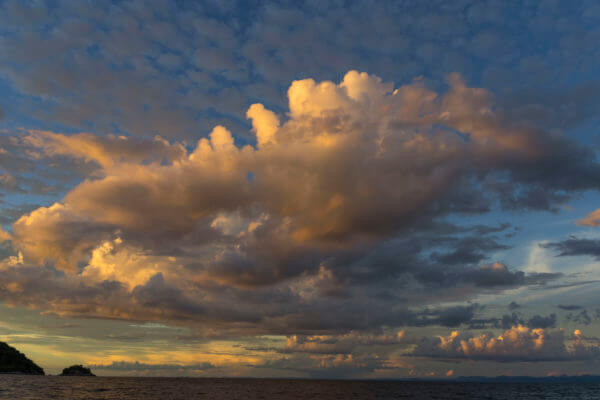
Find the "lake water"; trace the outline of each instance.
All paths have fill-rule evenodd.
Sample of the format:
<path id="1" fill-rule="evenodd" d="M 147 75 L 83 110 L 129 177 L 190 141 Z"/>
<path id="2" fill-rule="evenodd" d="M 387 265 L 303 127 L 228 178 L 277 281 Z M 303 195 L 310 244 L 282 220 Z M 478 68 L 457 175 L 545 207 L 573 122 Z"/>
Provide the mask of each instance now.
<path id="1" fill-rule="evenodd" d="M 174 378 L 73 377 L 0 375 L 0 399 L 46 400 L 51 399 L 92 399 L 96 400 L 117 399 L 158 399 L 162 400 L 181 399 L 303 399 L 496 399 L 600 399 L 600 384 L 582 383 L 452 383 L 369 381 L 297 380 L 262 379 Z"/>

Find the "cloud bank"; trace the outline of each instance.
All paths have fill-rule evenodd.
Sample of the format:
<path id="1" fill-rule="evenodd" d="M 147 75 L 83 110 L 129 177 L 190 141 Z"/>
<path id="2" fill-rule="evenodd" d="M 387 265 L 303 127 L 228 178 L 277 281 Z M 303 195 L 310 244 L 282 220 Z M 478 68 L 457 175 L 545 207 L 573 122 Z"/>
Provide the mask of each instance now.
<path id="1" fill-rule="evenodd" d="M 431 300 L 466 300 L 476 293 L 534 284 L 542 284 L 560 274 L 526 274 L 489 259 L 488 253 L 508 248 L 494 235 L 509 227 L 462 227 L 443 222 L 446 216 L 485 213 L 491 208 L 554 210 L 570 196 L 598 186 L 600 172 L 593 151 L 569 139 L 516 120 L 494 106 L 493 95 L 485 89 L 468 87 L 458 74 L 449 75 L 445 92 L 435 92 L 419 79 L 398 87 L 369 74 L 350 70 L 339 83 L 306 79 L 292 82 L 288 90 L 288 113 L 282 116 L 257 103 L 247 109 L 257 144 L 239 146 L 228 128 L 217 126 L 193 148 L 163 140 L 114 136 L 100 137 L 85 133 L 67 135 L 32 130 L 19 142 L 39 158 L 58 156 L 90 164 L 88 177 L 67 193 L 61 201 L 21 216 L 12 226 L 11 242 L 15 252 L 1 267 L 4 300 L 65 315 L 173 321 L 200 326 L 210 321 L 205 333 L 226 332 L 306 333 L 434 323 L 452 327 L 470 320 L 474 314 L 420 316 L 413 310 Z"/>
<path id="2" fill-rule="evenodd" d="M 565 336 L 563 330 L 547 330 L 540 328 L 534 329 L 518 325 L 507 330 L 498 337 L 486 332 L 478 336 L 469 333 L 462 333 L 454 330 L 450 336 L 423 339 L 410 355 L 436 358 L 482 360 L 489 360 L 507 362 L 527 361 L 531 362 L 552 361 L 569 361 L 597 359 L 600 355 L 600 349 L 596 344 L 586 345 L 579 330 L 575 330 L 575 340 L 569 348 L 565 343 Z"/>

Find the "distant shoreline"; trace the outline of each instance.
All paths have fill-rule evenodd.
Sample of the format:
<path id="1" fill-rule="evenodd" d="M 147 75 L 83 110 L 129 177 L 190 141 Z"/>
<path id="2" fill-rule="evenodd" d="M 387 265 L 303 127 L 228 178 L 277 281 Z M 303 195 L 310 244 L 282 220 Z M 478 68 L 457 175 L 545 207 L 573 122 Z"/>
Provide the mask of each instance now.
<path id="1" fill-rule="evenodd" d="M 38 373 L 31 373 L 15 371 L 16 372 L 0 372 L 0 375 L 19 375 L 36 376 L 44 376 L 44 374 Z"/>

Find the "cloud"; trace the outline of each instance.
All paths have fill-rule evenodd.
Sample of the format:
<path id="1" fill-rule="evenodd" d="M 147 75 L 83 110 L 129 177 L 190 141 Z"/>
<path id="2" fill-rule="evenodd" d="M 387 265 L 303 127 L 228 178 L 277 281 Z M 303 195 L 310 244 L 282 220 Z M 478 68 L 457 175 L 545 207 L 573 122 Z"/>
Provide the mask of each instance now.
<path id="1" fill-rule="evenodd" d="M 555 313 L 545 316 L 536 314 L 527 319 L 519 312 L 513 312 L 510 314 L 504 314 L 501 318 L 475 319 L 471 320 L 469 325 L 471 329 L 500 328 L 507 330 L 515 326 L 524 326 L 530 328 L 540 328 L 544 329 L 556 327 L 557 317 Z"/>
<path id="2" fill-rule="evenodd" d="M 574 236 L 570 236 L 569 238 L 559 242 L 551 242 L 540 244 L 541 247 L 553 250 L 557 253 L 556 257 L 573 256 L 590 256 L 596 258 L 600 258 L 600 240 L 594 239 L 578 238 Z"/>
<path id="3" fill-rule="evenodd" d="M 141 372 L 150 370 L 151 371 L 168 371 L 172 370 L 179 371 L 191 371 L 212 369 L 216 367 L 209 362 L 205 362 L 196 364 L 153 364 L 136 362 L 120 361 L 114 361 L 109 364 L 90 364 L 88 368 L 113 371 L 130 371 Z"/>
<path id="4" fill-rule="evenodd" d="M 497 262 L 490 265 L 483 265 L 471 271 L 468 275 L 467 279 L 471 280 L 478 286 L 487 287 L 513 285 L 524 281 L 526 275 L 521 271 L 512 272 L 503 264 Z"/>
<path id="5" fill-rule="evenodd" d="M 590 325 L 590 324 L 592 320 L 587 311 L 588 310 L 582 310 L 578 313 L 569 313 L 566 317 L 567 321 L 572 321 L 578 324 L 587 325 L 585 326 Z"/>
<path id="6" fill-rule="evenodd" d="M 514 301 L 512 301 L 508 306 L 509 310 L 511 310 L 512 311 L 522 307 L 521 305 Z"/>
<path id="7" fill-rule="evenodd" d="M 600 355 L 600 349 L 595 345 L 587 345 L 581 341 L 575 341 L 570 347 L 566 346 L 564 333 L 560 330 L 535 329 L 522 326 L 514 326 L 497 337 L 489 333 L 484 333 L 479 336 L 474 336 L 469 333 L 463 333 L 456 331 L 446 337 L 426 338 L 421 341 L 410 355 L 435 358 L 483 360 L 489 360 L 507 362 L 530 361 L 528 362 L 583 360 L 594 359 Z"/>
<path id="8" fill-rule="evenodd" d="M 60 2 L 51 7 L 38 3 L 5 2 L 2 6 L 2 25 L 8 34 L 0 46 L 1 55 L 13 62 L 0 67 L 15 96 L 23 100 L 11 110 L 11 117 L 21 111 L 30 118 L 55 122 L 77 130 L 92 129 L 105 133 L 117 130 L 137 135 L 159 134 L 165 137 L 193 138 L 199 124 L 225 123 L 233 124 L 243 119 L 248 102 L 256 98 L 280 108 L 285 107 L 277 93 L 291 81 L 302 75 L 331 80 L 351 66 L 377 74 L 387 80 L 407 80 L 421 74 L 439 83 L 449 72 L 460 71 L 507 98 L 501 105 L 512 118 L 533 121 L 538 125 L 554 127 L 571 126 L 596 115 L 598 103 L 597 89 L 588 82 L 595 79 L 594 54 L 595 25 L 584 8 L 570 9 L 560 0 L 553 6 L 534 4 L 528 10 L 539 17 L 532 24 L 528 13 L 515 12 L 512 5 L 468 0 L 452 7 L 415 3 L 373 5 L 366 1 L 356 1 L 351 8 L 335 3 L 327 4 L 262 2 L 253 7 L 253 18 L 248 18 L 247 7 L 241 4 L 206 8 L 184 3 L 162 3 L 155 14 L 132 0 L 97 6 Z M 364 24 L 378 27 L 375 32 L 358 29 Z M 510 29 L 500 22 L 509 18 L 517 29 Z M 47 33 L 36 29 L 43 20 Z M 291 30 L 282 27 L 282 20 L 295 28 Z M 382 43 L 381 37 L 391 38 L 389 43 Z M 580 62 L 572 62 L 575 51 Z M 440 39 L 452 37 L 450 44 Z M 560 23 L 562 30 L 551 30 Z M 557 48 L 547 43 L 560 43 Z"/>
<path id="9" fill-rule="evenodd" d="M 0 106 L 8 117 L 0 134 L 0 219 L 7 232 L 0 231 L 0 297 L 5 303 L 67 317 L 128 319 L 186 325 L 200 338 L 275 334 L 298 338 L 296 354 L 314 362 L 288 367 L 359 370 L 391 367 L 381 360 L 348 353 L 301 353 L 302 346 L 336 351 L 404 327 L 509 327 L 518 324 L 549 328 L 557 324 L 552 315 L 511 314 L 492 319 L 469 300 L 527 286 L 545 290 L 583 283 L 550 282 L 568 277 L 519 266 L 507 253 L 511 246 L 521 246 L 508 224 L 464 226 L 449 224 L 498 211 L 559 210 L 572 198 L 598 188 L 599 172 L 595 148 L 571 133 L 595 124 L 600 103 L 597 63 L 597 22 L 593 6 L 572 7 L 564 0 L 515 8 L 508 2 L 481 1 L 376 3 L 368 2 L 257 2 L 250 13 L 244 2 L 200 5 L 189 2 L 155 2 L 151 10 L 135 0 L 93 4 L 62 0 L 49 5 L 6 0 L 0 6 L 3 35 L 0 46 L 2 86 L 5 90 Z M 598 255 L 596 242 L 578 242 L 549 247 L 560 255 Z M 585 310 L 572 310 L 571 321 L 587 322 Z M 597 224 L 597 211 L 580 221 L 585 225 Z"/>
<path id="10" fill-rule="evenodd" d="M 415 220 L 446 214 L 466 206 L 458 194 L 471 191 L 460 183 L 469 177 L 471 168 L 512 170 L 516 185 L 543 184 L 544 175 L 532 176 L 528 165 L 552 158 L 554 165 L 577 155 L 581 169 L 596 170 L 585 152 L 562 140 L 523 128 L 508 125 L 491 111 L 491 95 L 483 89 L 468 88 L 457 76 L 450 78 L 451 90 L 442 96 L 432 92 L 417 82 L 394 90 L 375 76 L 350 71 L 340 84 L 307 80 L 293 82 L 288 92 L 291 119 L 278 128 L 273 120 L 255 132 L 269 131 L 269 146 L 238 148 L 226 128 L 216 127 L 208 139 L 202 139 L 194 151 L 180 160 L 182 148 L 155 141 L 145 154 L 164 154 L 165 159 L 178 160 L 167 165 L 128 163 L 114 168 L 102 179 L 84 182 L 69 193 L 62 202 L 68 213 L 91 215 L 94 223 L 124 230 L 131 236 L 151 235 L 165 243 L 174 242 L 202 227 L 208 227 L 217 213 L 240 212 L 245 218 L 254 219 L 261 213 L 268 215 L 277 229 L 285 229 L 293 242 L 360 240 L 364 237 L 387 235 L 410 224 Z M 61 152 L 96 160 L 106 166 L 113 166 L 115 157 L 140 158 L 131 153 L 140 149 L 139 143 L 117 138 L 94 139 L 88 135 L 64 136 L 38 133 L 43 139 L 39 145 L 47 152 L 56 153 L 60 143 Z M 450 131 L 435 131 L 438 124 L 470 133 L 466 142 Z M 481 259 L 481 254 L 441 255 L 444 262 L 468 257 L 472 260 Z M 253 105 L 250 114 L 254 116 L 268 112 Z M 553 187 L 549 183 L 549 190 L 574 190 L 568 186 Z M 523 167 L 529 171 L 524 182 L 519 178 Z M 591 179 L 581 189 L 593 186 Z M 459 182 L 459 186 L 448 186 L 451 181 Z M 175 149 L 175 156 L 169 155 L 171 148 Z M 403 184 L 390 186 L 394 180 Z M 302 182 L 301 188 L 291 182 Z"/>
<path id="11" fill-rule="evenodd" d="M 338 378 L 344 376 L 350 376 L 359 377 L 366 372 L 388 370 L 392 371 L 407 367 L 407 364 L 401 360 L 370 354 L 297 354 L 271 360 L 269 359 L 263 363 L 256 365 L 257 368 L 265 368 L 282 371 L 288 371 L 299 372 L 308 377 L 319 378 Z"/>
<path id="12" fill-rule="evenodd" d="M 6 232 L 5 230 L 0 227 L 0 243 L 10 240 L 11 240 L 11 236 L 10 233 Z"/>
<path id="13" fill-rule="evenodd" d="M 131 376 L 152 376 L 156 377 L 175 376 L 213 375 L 219 371 L 219 367 L 207 361 L 203 362 L 192 362 L 180 363 L 176 362 L 170 363 L 158 363 L 134 361 L 120 361 L 116 360 L 109 363 L 94 363 L 86 365 L 98 374 L 112 376 L 116 375 Z"/>
<path id="14" fill-rule="evenodd" d="M 425 310 L 416 324 L 424 326 L 431 325 L 439 325 L 449 327 L 456 327 L 469 322 L 474 318 L 476 312 L 480 307 L 476 304 L 466 306 L 458 306 L 435 310 Z"/>
<path id="15" fill-rule="evenodd" d="M 503 329 L 510 329 L 514 326 L 523 325 L 525 325 L 525 323 L 522 319 L 519 313 L 515 312 L 514 312 L 510 314 L 504 314 L 501 319 L 499 323 L 495 324 L 498 325 Z"/>
<path id="16" fill-rule="evenodd" d="M 584 218 L 578 221 L 578 224 L 588 226 L 599 226 L 600 224 L 600 209 L 596 210 L 589 214 Z"/>
<path id="17" fill-rule="evenodd" d="M 432 300 L 465 300 L 478 293 L 528 285 L 541 285 L 561 274 L 526 274 L 488 259 L 490 253 L 508 249 L 495 235 L 507 227 L 460 227 L 442 222 L 445 217 L 465 213 L 483 213 L 512 192 L 510 207 L 550 208 L 559 197 L 595 187 L 599 171 L 591 151 L 568 140 L 511 120 L 494 107 L 492 94 L 483 88 L 471 88 L 456 74 L 450 76 L 446 92 L 435 92 L 420 79 L 396 88 L 373 75 L 350 70 L 340 83 L 307 79 L 292 82 L 288 90 L 289 112 L 284 120 L 259 104 L 248 109 L 258 145 L 238 145 L 230 130 L 218 125 L 194 147 L 162 140 L 83 134 L 67 135 L 36 131 L 28 132 L 21 144 L 40 153 L 36 157 L 62 157 L 95 164 L 88 178 L 69 191 L 61 201 L 21 216 L 13 225 L 11 245 L 22 257 L 24 269 L 7 268 L 5 278 L 29 282 L 13 301 L 52 309 L 57 313 L 100 316 L 125 318 L 132 314 L 129 301 L 140 315 L 152 320 L 170 319 L 193 324 L 209 321 L 234 331 L 293 333 L 366 329 L 371 326 L 418 324 L 456 326 L 473 319 L 474 308 L 455 308 L 416 317 L 409 307 L 420 307 Z M 65 291 L 49 302 L 38 301 L 28 276 L 36 264 Z M 103 293 L 108 286 L 114 291 L 112 309 L 84 297 L 86 293 Z M 79 284 L 82 290 L 78 303 L 60 305 L 66 294 L 74 292 Z M 530 203 L 519 199 L 531 189 L 548 201 Z M 512 185 L 499 193 L 493 184 L 499 180 Z M 265 306 L 274 295 L 282 304 Z M 570 179 L 584 171 L 589 179 Z"/>
<path id="18" fill-rule="evenodd" d="M 261 147 L 272 141 L 279 127 L 280 123 L 278 118 L 272 111 L 265 109 L 262 104 L 253 104 L 247 111 L 246 117 L 252 120 L 253 129 L 257 138 L 257 145 Z"/>
<path id="19" fill-rule="evenodd" d="M 165 162 L 170 163 L 181 159 L 187 154 L 181 143 L 172 145 L 167 141 L 157 136 L 152 140 L 111 135 L 102 137 L 87 133 L 81 133 L 67 136 L 46 131 L 29 131 L 27 136 L 23 138 L 24 143 L 40 150 L 48 157 L 59 155 L 68 156 L 99 164 L 103 169 L 108 169 L 119 163 L 147 164 L 151 162 Z"/>
<path id="20" fill-rule="evenodd" d="M 577 305 L 558 305 L 557 307 L 563 310 L 571 311 L 584 309 L 583 308 L 583 306 Z"/>
<path id="21" fill-rule="evenodd" d="M 453 250 L 446 253 L 432 253 L 431 258 L 435 261 L 449 265 L 467 265 L 480 263 L 485 260 L 490 252 L 504 250 L 508 249 L 508 247 L 499 243 L 492 237 L 487 237 L 483 236 L 472 236 L 463 238 L 455 242 L 446 244 Z M 482 231 L 481 227 L 477 227 L 474 232 L 476 234 Z M 481 271 L 491 268 L 491 266 L 482 266 Z M 487 233 L 495 233 L 491 228 Z M 480 276 L 480 281 L 483 276 Z"/>
<path id="22" fill-rule="evenodd" d="M 94 224 L 88 216 L 69 212 L 69 208 L 59 203 L 55 204 L 49 207 L 41 207 L 28 214 L 21 217 L 13 225 L 13 244 L 30 259 L 41 264 L 51 260 L 60 268 L 74 272 L 77 271 L 77 266 L 80 261 L 84 260 L 99 239 L 110 235 L 114 228 L 104 225 Z"/>
<path id="23" fill-rule="evenodd" d="M 527 323 L 527 326 L 531 328 L 540 328 L 544 329 L 556 327 L 556 314 L 551 314 L 545 317 L 544 316 L 536 315 L 530 318 Z"/>
<path id="24" fill-rule="evenodd" d="M 390 345 L 397 345 L 406 342 L 405 337 L 405 332 L 401 330 L 394 334 L 390 334 L 372 335 L 354 332 L 342 335 L 330 335 L 304 336 L 296 335 L 288 337 L 284 348 L 280 351 L 284 353 L 301 353 L 324 354 L 347 354 L 352 353 L 355 348 L 359 346 Z"/>

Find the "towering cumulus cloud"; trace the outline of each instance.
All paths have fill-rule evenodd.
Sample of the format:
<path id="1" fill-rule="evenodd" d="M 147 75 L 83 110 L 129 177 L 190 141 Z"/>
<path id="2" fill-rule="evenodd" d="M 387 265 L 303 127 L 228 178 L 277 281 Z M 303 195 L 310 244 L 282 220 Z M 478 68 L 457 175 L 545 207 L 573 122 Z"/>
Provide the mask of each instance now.
<path id="1" fill-rule="evenodd" d="M 371 75 L 350 70 L 339 84 L 308 79 L 293 82 L 288 91 L 289 113 L 280 116 L 257 103 L 247 110 L 257 145 L 238 146 L 228 128 L 218 125 L 189 152 L 183 145 L 162 140 L 81 134 L 71 136 L 32 131 L 22 144 L 37 150 L 39 157 L 59 156 L 80 159 L 94 165 L 93 173 L 57 203 L 22 216 L 13 224 L 12 245 L 21 256 L 5 260 L 0 272 L 10 302 L 48 308 L 59 314 L 172 320 L 224 331 L 302 333 L 405 325 L 422 321 L 411 309 L 433 299 L 466 298 L 477 292 L 538 283 L 549 276 L 531 276 L 485 259 L 488 252 L 504 248 L 492 234 L 498 230 L 454 226 L 442 221 L 447 215 L 484 212 L 497 205 L 510 209 L 554 209 L 574 193 L 596 187 L 600 174 L 593 152 L 567 139 L 506 117 L 486 89 L 468 87 L 458 75 L 449 75 L 445 93 L 435 93 L 419 80 L 396 88 Z"/>
<path id="2" fill-rule="evenodd" d="M 487 333 L 477 336 L 467 333 L 461 333 L 455 330 L 450 336 L 422 340 L 411 355 L 455 359 L 483 359 L 501 361 L 556 361 L 597 359 L 600 354 L 597 345 L 586 345 L 581 339 L 581 331 L 575 330 L 574 341 L 571 347 L 566 347 L 564 333 L 559 330 L 532 329 L 518 325 L 497 336 Z"/>

